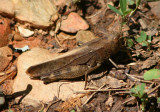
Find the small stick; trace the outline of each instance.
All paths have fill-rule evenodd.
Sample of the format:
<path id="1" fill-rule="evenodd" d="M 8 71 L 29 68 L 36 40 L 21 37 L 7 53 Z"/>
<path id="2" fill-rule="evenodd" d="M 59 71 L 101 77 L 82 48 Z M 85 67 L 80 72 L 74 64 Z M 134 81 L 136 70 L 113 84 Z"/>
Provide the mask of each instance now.
<path id="1" fill-rule="evenodd" d="M 158 85 L 154 88 L 151 90 L 146 93 L 149 94 L 150 94 L 160 87 L 160 84 Z"/>
<path id="2" fill-rule="evenodd" d="M 148 88 L 149 89 L 151 89 L 155 83 L 154 81 Z"/>
<path id="3" fill-rule="evenodd" d="M 15 76 L 16 75 L 15 72 L 12 72 L 11 74 L 1 80 L 0 83 L 1 84 L 6 80 L 10 78 L 11 77 Z"/>
<path id="4" fill-rule="evenodd" d="M 59 46 L 62 47 L 63 47 L 59 41 L 55 33 L 55 39 Z"/>
<path id="5" fill-rule="evenodd" d="M 88 102 L 98 91 L 99 90 L 103 88 L 106 84 L 106 83 L 103 85 L 96 91 L 86 100 L 82 106 L 83 106 L 88 103 Z"/>
<path id="6" fill-rule="evenodd" d="M 49 108 L 50 107 L 54 104 L 62 100 L 60 100 L 59 98 L 59 100 L 53 101 L 48 104 L 47 108 L 42 111 L 44 112 L 48 112 Z"/>
<path id="7" fill-rule="evenodd" d="M 146 16 L 146 15 L 139 11 L 136 11 L 144 17 L 150 20 L 151 20 L 153 19 Z"/>
<path id="8" fill-rule="evenodd" d="M 41 109 L 38 110 L 38 112 L 42 112 L 43 111 L 45 106 L 44 103 L 40 102 L 42 105 Z"/>
<path id="9" fill-rule="evenodd" d="M 138 24 L 137 23 L 132 16 L 131 19 L 134 23 L 134 24 Z"/>
<path id="10" fill-rule="evenodd" d="M 127 99 L 127 100 L 122 103 L 122 105 L 123 105 L 135 99 L 135 97 L 133 96 Z"/>
<path id="11" fill-rule="evenodd" d="M 132 80 L 132 81 L 136 81 L 140 82 L 140 79 L 136 78 L 133 76 L 127 73 L 125 73 L 127 77 L 128 75 L 128 78 Z"/>
<path id="12" fill-rule="evenodd" d="M 9 70 L 2 72 L 0 72 L 0 76 L 3 76 L 12 72 L 16 70 L 16 68 L 17 70 L 16 65 L 13 65 Z"/>
<path id="13" fill-rule="evenodd" d="M 57 92 L 58 98 L 59 100 L 60 90 L 61 86 L 64 84 L 69 84 L 71 82 L 65 82 L 67 83 L 63 83 L 59 85 L 58 90 L 58 94 Z"/>
<path id="14" fill-rule="evenodd" d="M 119 91 L 121 92 L 117 92 L 114 94 L 113 95 L 126 94 L 130 94 L 130 91 Z"/>
<path id="15" fill-rule="evenodd" d="M 117 64 L 110 58 L 109 57 L 109 61 L 118 69 L 119 68 Z"/>
<path id="16" fill-rule="evenodd" d="M 4 83 L 3 82 L 11 77 L 15 76 L 16 75 L 15 71 L 16 73 L 16 66 L 15 65 L 13 66 L 8 70 L 2 73 L 6 73 L 3 75 L 9 74 L 8 76 L 7 76 L 0 81 L 0 84 Z M 10 74 L 8 73 L 12 73 Z"/>
<path id="17" fill-rule="evenodd" d="M 131 75 L 127 73 L 125 73 L 129 78 L 130 79 L 133 81 L 141 82 L 148 83 L 153 83 L 151 81 L 147 81 L 136 78 L 134 75 Z"/>
<path id="18" fill-rule="evenodd" d="M 61 24 L 61 20 L 57 21 L 57 22 L 55 30 L 55 39 L 61 48 L 62 47 L 63 47 L 59 41 L 57 37 L 57 32 L 59 31 Z"/>
<path id="19" fill-rule="evenodd" d="M 88 90 L 78 91 L 74 93 L 81 93 L 94 92 L 103 92 L 107 91 L 105 92 L 110 91 L 121 91 L 130 90 L 127 88 L 123 88 L 125 89 L 104 89 L 92 90 Z"/>

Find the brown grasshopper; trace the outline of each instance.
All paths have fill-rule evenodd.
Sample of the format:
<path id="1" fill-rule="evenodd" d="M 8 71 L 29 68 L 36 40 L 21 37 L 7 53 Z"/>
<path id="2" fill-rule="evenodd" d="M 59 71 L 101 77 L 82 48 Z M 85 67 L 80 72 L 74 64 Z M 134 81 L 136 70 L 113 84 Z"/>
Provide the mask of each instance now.
<path id="1" fill-rule="evenodd" d="M 98 38 L 91 41 L 83 45 L 65 53 L 60 55 L 54 59 L 53 60 L 42 63 L 29 67 L 26 72 L 32 78 L 40 78 L 45 83 L 49 83 L 58 80 L 65 80 L 77 78 L 84 75 L 86 76 L 85 78 L 87 78 L 87 75 L 88 74 L 99 67 L 102 63 L 103 61 L 107 59 L 112 55 L 116 53 L 119 47 L 119 36 L 114 36 L 116 37 L 108 38 Z"/>

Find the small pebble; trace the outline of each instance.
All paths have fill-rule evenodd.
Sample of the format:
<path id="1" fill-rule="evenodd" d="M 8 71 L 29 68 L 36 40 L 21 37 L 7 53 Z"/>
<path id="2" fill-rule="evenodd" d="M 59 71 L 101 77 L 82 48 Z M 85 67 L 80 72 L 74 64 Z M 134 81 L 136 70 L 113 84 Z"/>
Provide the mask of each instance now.
<path id="1" fill-rule="evenodd" d="M 18 26 L 18 29 L 21 35 L 21 36 L 25 37 L 29 37 L 33 35 L 34 33 L 34 32 L 28 29 L 21 27 L 23 26 Z"/>

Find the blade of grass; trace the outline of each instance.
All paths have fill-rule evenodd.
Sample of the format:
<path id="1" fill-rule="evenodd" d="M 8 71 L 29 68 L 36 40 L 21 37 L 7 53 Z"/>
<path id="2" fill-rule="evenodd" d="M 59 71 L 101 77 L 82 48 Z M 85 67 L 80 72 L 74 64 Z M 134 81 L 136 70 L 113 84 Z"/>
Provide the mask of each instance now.
<path id="1" fill-rule="evenodd" d="M 123 14 L 125 16 L 126 16 L 132 12 L 130 11 L 134 11 L 131 9 L 126 10 Z"/>
<path id="2" fill-rule="evenodd" d="M 120 0 L 120 7 L 123 14 L 123 16 L 126 11 L 127 7 L 127 0 Z"/>
<path id="3" fill-rule="evenodd" d="M 141 0 L 136 0 L 136 7 L 137 9 L 140 4 Z"/>
<path id="4" fill-rule="evenodd" d="M 121 16 L 123 16 L 122 12 L 121 12 L 117 9 L 111 5 L 109 4 L 108 3 L 108 7 L 113 11 Z"/>

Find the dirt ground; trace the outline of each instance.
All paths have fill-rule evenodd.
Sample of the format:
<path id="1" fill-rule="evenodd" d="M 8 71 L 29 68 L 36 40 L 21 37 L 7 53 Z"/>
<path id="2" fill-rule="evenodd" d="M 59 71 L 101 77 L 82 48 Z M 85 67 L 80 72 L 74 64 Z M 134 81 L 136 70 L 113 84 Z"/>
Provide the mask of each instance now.
<path id="1" fill-rule="evenodd" d="M 84 94 L 64 101 L 58 98 L 53 98 L 53 100 L 47 103 L 43 103 L 36 107 L 31 105 L 27 106 L 20 102 L 16 103 L 14 93 L 12 93 L 12 85 L 16 77 L 17 70 L 11 70 L 11 72 L 7 73 L 7 76 L 1 76 L 1 87 L 6 99 L 5 104 L 1 108 L 1 112 L 72 112 L 139 112 L 143 111 L 150 112 L 160 112 L 160 103 L 158 102 L 159 94 L 159 78 L 152 80 L 144 80 L 144 74 L 148 71 L 153 69 L 160 70 L 160 17 L 158 12 L 160 12 L 160 2 L 151 0 L 141 0 L 139 7 L 136 10 L 131 16 L 127 15 L 125 19 L 125 25 L 124 23 L 121 30 L 122 17 L 117 14 L 110 9 L 106 4 L 110 4 L 116 7 L 117 9 L 120 8 L 119 0 L 76 0 L 69 5 L 65 4 L 57 6 L 59 14 L 62 18 L 66 18 L 71 12 L 75 12 L 81 16 L 89 25 L 88 30 L 92 32 L 95 36 L 101 38 L 110 37 L 113 33 L 117 33 L 120 35 L 118 48 L 116 53 L 105 60 L 99 68 L 91 72 L 88 76 L 88 81 L 87 85 L 89 89 L 82 91 Z M 37 47 L 44 48 L 52 52 L 56 51 L 65 53 L 70 50 L 74 49 L 77 45 L 78 41 L 75 37 L 76 33 L 72 33 L 58 30 L 57 35 L 63 32 L 65 35 L 69 35 L 71 39 L 67 39 L 63 38 L 63 35 L 56 38 L 48 32 L 52 29 L 56 29 L 58 25 L 56 24 L 48 28 L 37 28 L 31 27 L 29 28 L 35 31 L 33 36 L 26 38 L 19 36 L 20 35 L 17 31 L 17 25 L 20 24 L 24 26 L 25 22 L 22 23 L 17 20 L 7 16 L 1 16 L 11 21 L 10 28 L 8 32 L 12 32 L 13 37 L 10 38 L 7 44 L 12 48 L 11 53 L 12 58 L 8 62 L 7 67 L 2 69 L 1 72 L 7 71 L 11 69 L 17 62 L 18 57 L 24 52 L 20 50 L 15 50 L 15 48 L 20 48 L 27 44 L 31 48 Z M 137 85 L 141 85 L 143 82 L 146 85 L 144 89 L 142 87 L 139 91 L 137 87 L 135 89 L 135 93 L 131 94 L 131 88 L 133 88 Z M 72 79 L 74 81 L 85 80 L 84 75 L 80 78 Z M 126 5 L 131 9 L 137 8 L 134 2 L 133 5 Z M 144 36 L 146 36 L 144 40 L 138 42 L 137 38 Z M 35 33 L 36 31 L 35 28 L 42 32 Z M 155 75 L 152 72 L 151 75 Z"/>

